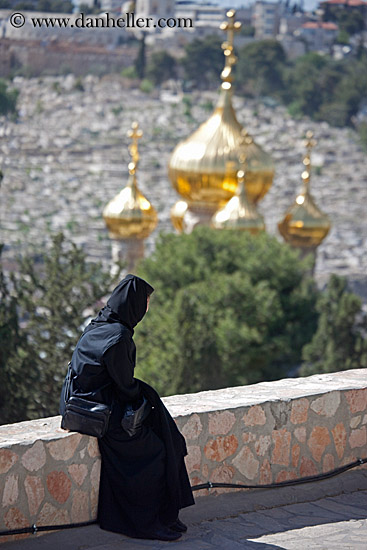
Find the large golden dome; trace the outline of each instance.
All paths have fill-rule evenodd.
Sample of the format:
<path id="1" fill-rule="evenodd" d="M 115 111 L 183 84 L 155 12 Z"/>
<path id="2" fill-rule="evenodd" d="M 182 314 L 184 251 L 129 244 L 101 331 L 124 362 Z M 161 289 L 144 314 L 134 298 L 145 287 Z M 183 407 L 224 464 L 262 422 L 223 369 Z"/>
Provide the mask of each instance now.
<path id="1" fill-rule="evenodd" d="M 131 130 L 128 135 L 132 138 L 133 144 L 128 148 L 133 159 L 129 164 L 129 178 L 126 187 L 107 204 L 103 211 L 103 217 L 109 232 L 109 236 L 114 239 L 143 239 L 147 238 L 157 225 L 158 219 L 157 213 L 146 197 L 142 194 L 137 185 L 136 173 L 139 157 L 137 141 L 142 135 L 142 131 L 138 129 L 138 123 L 134 122 Z"/>
<path id="2" fill-rule="evenodd" d="M 228 31 L 227 41 L 222 44 L 225 57 L 225 66 L 221 74 L 222 83 L 219 100 L 212 115 L 190 136 L 185 140 L 177 145 L 172 154 L 169 163 L 169 175 L 172 185 L 182 197 L 190 203 L 201 203 L 214 210 L 223 205 L 235 194 L 237 186 L 237 173 L 240 168 L 239 156 L 244 153 L 247 159 L 246 182 L 246 188 L 249 200 L 256 202 L 264 196 L 271 186 L 274 173 L 274 167 L 271 157 L 251 138 L 238 121 L 232 103 L 232 68 L 236 61 L 233 51 L 233 40 L 234 32 L 240 28 L 241 24 L 234 21 L 235 11 L 231 10 L 227 13 L 228 21 L 222 24 L 221 28 Z"/>
<path id="3" fill-rule="evenodd" d="M 305 168 L 302 174 L 303 185 L 301 190 L 292 206 L 287 211 L 283 219 L 278 225 L 279 231 L 285 240 L 295 247 L 306 248 L 314 248 L 319 246 L 330 230 L 331 224 L 328 216 L 321 211 L 316 204 L 309 190 L 310 180 L 311 162 L 310 160 L 312 147 L 316 144 L 311 131 L 306 133 L 307 140 L 306 145 L 307 149 L 307 153 L 303 161 Z"/>

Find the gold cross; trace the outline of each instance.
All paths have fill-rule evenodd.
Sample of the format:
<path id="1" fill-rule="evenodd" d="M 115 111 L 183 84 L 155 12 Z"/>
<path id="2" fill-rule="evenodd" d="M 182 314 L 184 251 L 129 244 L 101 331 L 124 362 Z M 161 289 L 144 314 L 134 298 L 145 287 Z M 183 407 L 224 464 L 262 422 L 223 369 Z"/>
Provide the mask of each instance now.
<path id="1" fill-rule="evenodd" d="M 234 40 L 234 33 L 240 30 L 241 26 L 241 22 L 235 21 L 234 19 L 236 14 L 235 10 L 229 10 L 226 14 L 228 21 L 221 23 L 220 28 L 222 30 L 227 31 L 227 41 L 222 44 L 223 49 L 228 49 L 233 50 Z"/>
<path id="2" fill-rule="evenodd" d="M 129 152 L 132 158 L 132 162 L 129 163 L 129 169 L 131 173 L 135 173 L 140 156 L 138 150 L 138 140 L 143 136 L 143 132 L 139 128 L 139 123 L 135 121 L 132 123 L 131 130 L 127 132 L 128 137 L 132 139 L 132 143 L 129 147 Z"/>
<path id="3" fill-rule="evenodd" d="M 314 134 L 312 131 L 308 130 L 306 133 L 306 139 L 304 142 L 304 144 L 307 149 L 308 154 L 310 154 L 312 149 L 317 143 L 317 142 L 314 138 L 313 140 Z"/>
<path id="4" fill-rule="evenodd" d="M 304 165 L 309 167 L 311 163 L 311 160 L 310 162 L 312 148 L 317 144 L 317 140 L 313 139 L 314 135 L 312 131 L 308 130 L 306 133 L 306 139 L 304 142 L 304 146 L 306 147 L 307 151 L 306 155 L 303 161 Z"/>
<path id="5" fill-rule="evenodd" d="M 241 26 L 241 22 L 235 21 L 235 10 L 229 10 L 226 14 L 228 21 L 224 22 L 219 26 L 221 30 L 227 31 L 227 40 L 221 44 L 224 51 L 225 59 L 225 66 L 221 74 L 222 81 L 229 83 L 225 88 L 228 89 L 232 86 L 230 84 L 232 80 L 231 71 L 232 73 L 232 67 L 236 62 L 237 59 L 233 52 L 234 46 L 234 33 L 240 30 Z"/>

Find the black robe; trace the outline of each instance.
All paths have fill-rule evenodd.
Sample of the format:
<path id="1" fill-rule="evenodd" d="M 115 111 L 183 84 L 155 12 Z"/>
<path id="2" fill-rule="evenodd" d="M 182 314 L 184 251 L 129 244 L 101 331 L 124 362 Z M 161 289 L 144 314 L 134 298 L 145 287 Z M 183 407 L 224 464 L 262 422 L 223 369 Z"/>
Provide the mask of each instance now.
<path id="1" fill-rule="evenodd" d="M 163 524 L 168 525 L 177 520 L 179 509 L 195 504 L 183 458 L 187 453 L 185 441 L 156 391 L 147 384 L 133 377 L 136 353 L 133 338 L 134 328 L 146 313 L 147 297 L 154 291 L 150 285 L 136 276 L 128 275 L 114 290 L 106 305 L 85 329 L 74 351 L 71 363 L 74 376 L 73 385 L 76 393 L 98 402 L 112 404 L 112 410 L 108 430 L 105 436 L 98 441 L 102 459 L 98 513 L 98 521 L 101 528 L 135 537 L 148 538 Z M 140 431 L 131 437 L 120 427 L 125 404 L 140 401 L 144 395 L 153 408 Z"/>

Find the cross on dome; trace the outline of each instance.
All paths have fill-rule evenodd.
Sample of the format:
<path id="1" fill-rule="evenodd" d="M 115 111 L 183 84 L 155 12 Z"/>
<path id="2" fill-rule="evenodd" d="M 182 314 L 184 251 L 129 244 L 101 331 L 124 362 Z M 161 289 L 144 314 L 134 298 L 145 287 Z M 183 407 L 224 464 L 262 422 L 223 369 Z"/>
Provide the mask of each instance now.
<path id="1" fill-rule="evenodd" d="M 233 79 L 232 74 L 232 67 L 237 62 L 237 58 L 233 52 L 234 46 L 234 33 L 240 30 L 241 26 L 241 22 L 235 20 L 235 10 L 229 10 L 226 14 L 228 21 L 223 22 L 220 26 L 220 29 L 227 32 L 227 40 L 221 44 L 224 51 L 225 59 L 225 66 L 221 74 L 221 79 L 223 80 L 222 87 L 224 89 L 231 89 L 231 83 Z"/>

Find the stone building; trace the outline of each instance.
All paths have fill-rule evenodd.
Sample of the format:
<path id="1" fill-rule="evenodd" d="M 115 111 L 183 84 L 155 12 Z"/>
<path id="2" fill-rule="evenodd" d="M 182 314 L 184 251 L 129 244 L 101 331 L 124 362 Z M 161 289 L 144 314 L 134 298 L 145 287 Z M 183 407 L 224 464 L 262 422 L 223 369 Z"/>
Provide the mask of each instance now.
<path id="1" fill-rule="evenodd" d="M 273 3 L 267 2 L 263 0 L 257 0 L 253 7 L 252 24 L 255 29 L 255 38 L 260 40 L 273 38 L 279 33 L 279 27 L 281 11 L 281 2 Z"/>

